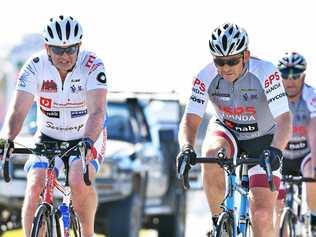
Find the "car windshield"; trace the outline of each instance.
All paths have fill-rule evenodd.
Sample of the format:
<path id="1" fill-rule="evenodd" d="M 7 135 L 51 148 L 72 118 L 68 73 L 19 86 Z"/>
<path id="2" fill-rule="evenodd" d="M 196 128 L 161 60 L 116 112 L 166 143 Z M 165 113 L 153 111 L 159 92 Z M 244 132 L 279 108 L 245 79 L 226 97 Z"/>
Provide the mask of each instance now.
<path id="1" fill-rule="evenodd" d="M 108 139 L 125 141 L 132 142 L 134 137 L 130 116 L 129 110 L 127 104 L 117 103 L 113 103 L 109 102 L 107 108 L 107 131 Z"/>

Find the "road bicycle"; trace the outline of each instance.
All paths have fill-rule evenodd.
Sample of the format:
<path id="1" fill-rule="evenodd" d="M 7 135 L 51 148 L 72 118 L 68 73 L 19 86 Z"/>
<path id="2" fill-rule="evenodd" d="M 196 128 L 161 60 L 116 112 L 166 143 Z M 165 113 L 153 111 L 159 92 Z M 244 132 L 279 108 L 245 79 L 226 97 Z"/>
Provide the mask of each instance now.
<path id="1" fill-rule="evenodd" d="M 217 157 L 205 157 L 191 158 L 186 156 L 183 163 L 180 168 L 180 173 L 183 173 L 183 184 L 186 189 L 190 188 L 188 176 L 188 172 L 184 172 L 186 164 L 194 165 L 198 163 L 215 163 L 221 166 L 226 171 L 226 190 L 225 197 L 221 206 L 223 211 L 219 216 L 216 226 L 206 235 L 209 237 L 221 237 L 225 236 L 234 237 L 246 237 L 250 236 L 250 226 L 251 226 L 249 214 L 249 203 L 248 196 L 249 188 L 248 165 L 256 165 L 262 163 L 264 160 L 257 158 L 251 158 L 244 154 L 232 159 L 227 159 L 224 149 L 222 149 L 218 152 Z M 268 152 L 265 152 L 264 165 L 265 163 L 267 177 L 271 191 L 275 190 L 270 162 L 270 157 Z M 238 166 L 241 166 L 241 176 L 239 179 L 239 171 Z"/>
<path id="2" fill-rule="evenodd" d="M 302 207 L 305 200 L 303 196 L 303 182 L 316 182 L 316 178 L 307 178 L 300 176 L 295 176 L 287 175 L 282 177 L 282 181 L 284 184 L 287 192 L 285 199 L 285 204 L 281 214 L 280 225 L 279 233 L 280 237 L 308 237 L 312 236 L 310 222 L 310 214 L 307 210 L 304 212 Z"/>
<path id="3" fill-rule="evenodd" d="M 10 169 L 12 159 L 14 154 L 28 154 L 35 155 L 41 159 L 43 156 L 47 158 L 48 162 L 48 167 L 46 170 L 46 178 L 44 188 L 41 194 L 41 200 L 36 210 L 31 229 L 31 237 L 41 236 L 42 232 L 44 231 L 46 237 L 69 237 L 71 231 L 75 237 L 81 237 L 81 227 L 78 216 L 73 209 L 71 198 L 71 192 L 69 184 L 69 165 L 68 160 L 71 155 L 80 156 L 82 161 L 83 173 L 83 178 L 86 185 L 91 185 L 89 178 L 89 172 L 85 154 L 87 154 L 82 143 L 77 143 L 79 144 L 70 148 L 68 142 L 50 142 L 35 143 L 35 148 L 14 148 L 12 152 L 9 153 L 8 144 L 4 144 L 2 151 L 3 157 L 2 165 L 3 169 L 3 177 L 6 182 L 10 182 L 11 178 Z M 63 160 L 64 166 L 65 179 L 63 184 L 57 180 L 57 176 L 55 168 L 55 160 L 56 156 Z M 58 190 L 62 195 L 62 202 L 54 200 L 54 190 Z"/>

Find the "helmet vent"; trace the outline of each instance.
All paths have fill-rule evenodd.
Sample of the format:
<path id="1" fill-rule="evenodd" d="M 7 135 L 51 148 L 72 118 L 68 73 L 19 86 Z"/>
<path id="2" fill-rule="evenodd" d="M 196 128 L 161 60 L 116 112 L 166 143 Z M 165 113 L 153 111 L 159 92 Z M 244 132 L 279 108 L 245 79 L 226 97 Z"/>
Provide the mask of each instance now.
<path id="1" fill-rule="evenodd" d="M 50 37 L 53 38 L 54 38 L 53 32 L 52 31 L 50 27 L 48 25 L 47 27 L 47 31 Z"/>
<path id="2" fill-rule="evenodd" d="M 76 37 L 78 33 L 79 29 L 78 24 L 75 25 L 74 33 L 74 37 Z"/>
<path id="3" fill-rule="evenodd" d="M 223 50 L 226 51 L 227 47 L 227 38 L 225 34 L 222 38 L 222 42 Z"/>
<path id="4" fill-rule="evenodd" d="M 59 16 L 60 20 L 63 20 L 65 18 L 63 17 L 65 16 L 61 15 Z"/>
<path id="5" fill-rule="evenodd" d="M 231 52 L 235 45 L 235 43 L 232 43 L 229 49 L 228 54 L 228 56 L 230 52 Z"/>
<path id="6" fill-rule="evenodd" d="M 237 51 L 241 49 L 243 46 L 244 48 L 245 41 L 245 37 L 243 37 L 241 41 L 239 43 L 236 49 Z"/>
<path id="7" fill-rule="evenodd" d="M 55 25 L 55 26 L 57 34 L 60 40 L 62 40 L 62 34 L 60 25 L 57 21 Z"/>
<path id="8" fill-rule="evenodd" d="M 216 44 L 215 46 L 219 52 L 223 55 L 224 55 L 222 50 L 220 46 Z"/>
<path id="9" fill-rule="evenodd" d="M 68 41 L 70 34 L 70 29 L 71 27 L 69 21 L 67 21 L 66 26 L 66 38 Z"/>

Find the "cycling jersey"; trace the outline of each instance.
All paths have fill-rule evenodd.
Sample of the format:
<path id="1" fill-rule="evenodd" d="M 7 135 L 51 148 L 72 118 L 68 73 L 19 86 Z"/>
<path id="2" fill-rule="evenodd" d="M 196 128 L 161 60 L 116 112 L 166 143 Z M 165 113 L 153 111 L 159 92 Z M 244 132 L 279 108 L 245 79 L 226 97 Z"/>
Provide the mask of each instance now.
<path id="1" fill-rule="evenodd" d="M 37 107 L 37 118 L 38 132 L 53 138 L 66 141 L 78 139 L 82 138 L 88 114 L 86 102 L 86 95 L 87 91 L 95 89 L 106 89 L 106 79 L 104 66 L 102 61 L 92 52 L 84 51 L 79 52 L 77 61 L 72 71 L 69 72 L 63 83 L 60 77 L 59 73 L 49 58 L 45 50 L 34 56 L 25 64 L 20 73 L 18 79 L 17 89 L 28 92 L 35 96 Z"/>
<path id="2" fill-rule="evenodd" d="M 269 134 L 273 134 L 275 129 L 275 123 L 274 118 L 289 110 L 287 98 L 279 73 L 273 64 L 256 58 L 250 58 L 240 78 L 233 82 L 228 81 L 219 75 L 213 61 L 202 69 L 193 82 L 192 93 L 186 108 L 186 113 L 192 113 L 202 117 L 205 112 L 208 100 L 210 100 L 215 110 L 215 115 L 226 127 L 230 129 L 239 140 L 246 140 Z"/>
<path id="3" fill-rule="evenodd" d="M 292 136 L 289 141 L 286 148 L 283 153 L 284 157 L 288 159 L 297 159 L 305 157 L 310 151 L 310 149 L 307 138 L 307 131 L 309 122 L 312 118 L 316 117 L 316 89 L 308 85 L 304 84 L 301 95 L 298 101 L 294 102 L 289 102 L 289 106 L 291 111 L 293 115 L 293 131 Z"/>

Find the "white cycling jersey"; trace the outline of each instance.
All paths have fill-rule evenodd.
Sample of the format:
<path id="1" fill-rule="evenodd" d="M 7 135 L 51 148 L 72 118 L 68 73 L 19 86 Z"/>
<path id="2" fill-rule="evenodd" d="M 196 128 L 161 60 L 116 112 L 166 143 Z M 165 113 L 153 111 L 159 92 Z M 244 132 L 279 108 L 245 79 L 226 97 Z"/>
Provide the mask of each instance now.
<path id="1" fill-rule="evenodd" d="M 288 159 L 293 159 L 302 158 L 306 156 L 310 151 L 310 145 L 308 144 L 307 133 L 308 126 L 311 119 L 316 117 L 316 89 L 304 83 L 301 96 L 298 101 L 294 102 L 289 102 L 290 109 L 293 115 L 293 131 L 292 136 L 289 141 L 283 153 L 284 157 Z"/>
<path id="2" fill-rule="evenodd" d="M 56 68 L 50 60 L 45 49 L 32 57 L 23 67 L 18 78 L 17 90 L 25 91 L 34 95 L 37 105 L 37 118 L 38 132 L 42 133 L 55 139 L 67 141 L 82 138 L 84 133 L 85 125 L 88 115 L 86 100 L 86 92 L 95 89 L 106 89 L 107 87 L 105 71 L 103 62 L 94 53 L 87 51 L 81 51 L 79 52 L 77 61 L 72 71 L 68 73 L 66 78 L 63 83 Z"/>
<path id="3" fill-rule="evenodd" d="M 234 133 L 239 140 L 246 140 L 274 133 L 275 125 L 274 118 L 289 110 L 288 100 L 279 73 L 273 64 L 256 58 L 250 58 L 240 78 L 233 82 L 228 81 L 224 79 L 219 75 L 213 62 L 202 69 L 193 82 L 192 93 L 186 108 L 186 113 L 192 113 L 202 117 L 205 112 L 208 100 L 210 100 L 215 110 L 216 117 L 229 129 Z"/>

